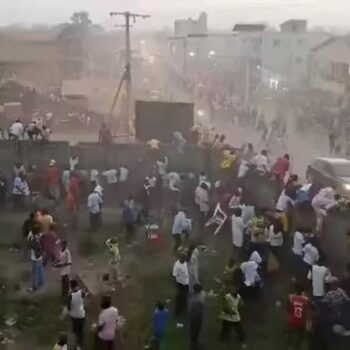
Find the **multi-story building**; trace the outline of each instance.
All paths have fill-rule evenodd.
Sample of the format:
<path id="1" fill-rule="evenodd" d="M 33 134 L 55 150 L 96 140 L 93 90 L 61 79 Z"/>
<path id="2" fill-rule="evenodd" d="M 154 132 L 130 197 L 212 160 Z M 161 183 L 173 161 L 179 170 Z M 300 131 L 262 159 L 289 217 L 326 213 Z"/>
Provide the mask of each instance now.
<path id="1" fill-rule="evenodd" d="M 305 86 L 309 78 L 309 66 L 310 55 L 313 48 L 328 39 L 330 35 L 324 32 L 312 32 L 307 30 L 307 22 L 302 20 L 290 20 L 280 24 L 281 31 L 266 31 L 262 37 L 261 56 L 261 72 L 262 82 L 269 86 L 273 82 L 278 85 L 289 87 L 294 87 Z"/>
<path id="2" fill-rule="evenodd" d="M 62 28 L 49 28 L 40 30 L 9 29 L 0 31 L 0 80 L 13 77 L 26 84 L 44 88 L 53 85 L 60 86 L 64 79 L 77 79 L 89 77 L 100 78 L 111 78 L 120 76 L 117 71 L 117 62 L 116 62 L 118 47 L 123 47 L 123 36 L 117 32 L 91 31 L 88 36 L 82 37 L 73 33 L 62 36 Z"/>
<path id="3" fill-rule="evenodd" d="M 344 37 L 333 37 L 321 44 L 313 48 L 312 52 L 310 65 L 311 69 L 310 80 L 310 86 L 314 89 L 329 92 L 335 97 L 342 97 L 346 95 L 349 96 L 350 90 L 350 36 L 346 36 Z"/>

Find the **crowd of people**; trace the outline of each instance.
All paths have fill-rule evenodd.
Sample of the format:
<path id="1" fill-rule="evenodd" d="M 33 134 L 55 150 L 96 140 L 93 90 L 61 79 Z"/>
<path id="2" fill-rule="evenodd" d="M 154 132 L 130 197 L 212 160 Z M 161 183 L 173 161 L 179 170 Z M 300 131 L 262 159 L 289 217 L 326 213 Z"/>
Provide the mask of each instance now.
<path id="1" fill-rule="evenodd" d="M 289 329 L 291 344 L 298 349 L 305 340 L 304 336 L 309 332 L 309 350 L 331 349 L 350 335 L 348 313 L 350 303 L 349 276 L 343 276 L 333 269 L 322 246 L 324 219 L 337 204 L 337 196 L 332 188 L 317 188 L 316 184 L 302 183 L 291 167 L 290 157 L 287 153 L 273 161 L 266 149 L 256 152 L 252 143 L 235 150 L 225 143 L 226 138 L 212 129 L 195 126 L 191 130 L 191 139 L 187 142 L 179 132 L 173 134 L 177 152 L 185 155 L 187 146 L 200 147 L 205 156 L 203 171 L 176 172 L 159 140 L 151 140 L 146 144 L 147 154 L 143 170 L 145 177 L 136 185 L 129 183 L 130 170 L 124 165 L 102 171 L 94 169 L 83 171 L 79 169 L 79 158 L 72 156 L 67 169 L 60 167 L 53 158 L 44 171 L 16 163 L 10 181 L 1 175 L 0 180 L 3 202 L 11 193 L 14 210 L 24 210 L 26 200 L 35 208 L 23 225 L 24 242 L 32 269 L 32 282 L 29 291 L 34 293 L 45 285 L 45 267 L 50 264 L 60 273 L 61 293 L 71 319 L 77 347 L 84 348 L 84 324 L 86 317 L 84 299 L 87 293 L 72 275 L 73 257 L 59 221 L 55 216 L 57 208 L 64 206 L 68 212 L 69 230 L 76 230 L 79 226 L 79 212 L 88 213 L 90 231 L 95 232 L 103 226 L 102 213 L 108 197 L 117 198 L 121 208 L 121 219 L 127 245 L 133 244 L 139 226 L 157 230 L 160 217 L 172 217 L 171 232 L 174 242 L 174 262 L 172 273 L 175 285 L 174 314 L 178 328 L 188 327 L 191 350 L 199 350 L 206 339 L 202 331 L 206 308 L 206 300 L 210 295 L 202 284 L 201 256 L 211 243 L 214 234 L 225 240 L 225 232 L 231 232 L 232 255 L 219 281 L 219 298 L 222 305 L 218 317 L 221 322 L 220 340 L 224 342 L 230 341 L 230 333 L 234 330 L 243 349 L 249 344 L 242 306 L 263 298 L 265 285 L 271 282 L 270 275 L 281 269 L 293 282 L 294 288 L 285 296 L 289 312 Z M 103 293 L 101 311 L 96 327 L 96 349 L 113 349 L 116 329 L 120 318 L 117 310 L 112 304 L 110 293 Z M 171 314 L 165 302 L 158 302 L 153 315 L 153 337 L 149 346 L 160 350 L 165 342 Z M 117 240 L 113 238 L 106 242 L 111 258 L 113 281 L 118 282 L 120 256 Z M 261 186 L 268 189 L 271 197 L 258 200 L 256 193 Z M 66 349 L 67 337 L 62 333 L 54 349 Z M 50 208 L 38 205 L 33 198 L 43 195 L 50 203 Z M 107 127 L 103 126 L 100 133 L 100 142 L 104 144 L 109 135 Z M 313 226 L 301 217 L 306 210 L 315 218 Z M 123 187 L 129 187 L 123 199 L 119 196 Z"/>

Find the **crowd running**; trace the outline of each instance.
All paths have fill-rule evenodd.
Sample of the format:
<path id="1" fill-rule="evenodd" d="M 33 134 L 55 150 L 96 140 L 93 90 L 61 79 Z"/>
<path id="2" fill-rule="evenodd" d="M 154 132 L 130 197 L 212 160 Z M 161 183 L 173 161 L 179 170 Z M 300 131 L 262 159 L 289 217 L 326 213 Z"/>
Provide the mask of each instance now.
<path id="1" fill-rule="evenodd" d="M 145 144 L 146 154 L 143 165 L 144 173 L 137 177 L 137 183 L 131 183 L 135 172 L 142 173 L 121 164 L 105 169 L 81 170 L 78 155 L 73 155 L 65 165 L 51 158 L 45 169 L 40 169 L 17 162 L 10 176 L 0 175 L 1 206 L 9 205 L 18 212 L 34 208 L 23 224 L 23 246 L 31 268 L 31 281 L 27 291 L 34 293 L 46 286 L 48 266 L 53 267 L 59 276 L 63 304 L 70 319 L 77 349 L 84 349 L 85 322 L 88 312 L 84 304 L 89 293 L 73 273 L 76 256 L 57 213 L 63 208 L 67 210 L 68 230 L 75 231 L 82 227 L 81 218 L 87 216 L 91 235 L 104 226 L 105 205 L 116 196 L 121 204 L 121 217 L 125 243 L 129 248 L 135 242 L 139 228 L 145 228 L 148 240 L 159 239 L 159 222 L 154 222 L 155 218 L 171 218 L 171 224 L 166 226 L 173 245 L 174 265 L 168 269 L 174 281 L 174 306 L 158 300 L 153 315 L 153 336 L 148 348 L 163 349 L 171 318 L 175 318 L 177 327 L 186 329 L 191 350 L 201 350 L 206 341 L 206 334 L 202 332 L 208 298 L 213 297 L 213 291 L 207 291 L 204 283 L 205 265 L 202 266 L 202 258 L 214 238 L 224 239 L 226 232 L 230 232 L 231 255 L 227 266 L 221 266 L 225 273 L 218 279 L 220 307 L 217 317 L 222 325 L 217 339 L 234 347 L 231 333 L 235 333 L 241 348 L 250 347 L 243 305 L 262 299 L 267 284 L 272 284 L 271 275 L 283 271 L 294 286 L 285 294 L 285 304 L 288 311 L 288 330 L 289 344 L 297 350 L 307 343 L 310 350 L 330 350 L 346 341 L 350 334 L 349 313 L 350 299 L 350 263 L 345 271 L 334 270 L 331 258 L 323 241 L 325 233 L 325 222 L 339 206 L 340 199 L 333 188 L 322 188 L 316 183 L 303 183 L 297 174 L 293 174 L 289 154 L 282 154 L 274 160 L 266 149 L 256 151 L 251 143 L 236 149 L 225 143 L 225 136 L 196 125 L 191 130 L 191 138 L 187 141 L 180 132 L 174 132 L 174 151 L 183 156 L 189 148 L 199 148 L 203 155 L 203 169 L 178 173 L 162 143 L 154 139 Z M 108 273 L 103 282 L 111 282 L 113 288 L 103 291 L 101 298 L 101 310 L 94 327 L 96 334 L 96 349 L 114 349 L 116 330 L 123 322 L 118 310 L 113 304 L 112 294 L 116 291 L 122 274 L 120 270 L 121 256 L 118 243 L 122 237 L 112 237 L 105 242 L 110 257 Z M 99 141 L 107 147 L 112 140 L 105 125 L 100 130 Z M 59 334 L 54 350 L 67 349 L 67 334 Z M 22 133 L 19 120 L 12 127 L 13 134 Z"/>

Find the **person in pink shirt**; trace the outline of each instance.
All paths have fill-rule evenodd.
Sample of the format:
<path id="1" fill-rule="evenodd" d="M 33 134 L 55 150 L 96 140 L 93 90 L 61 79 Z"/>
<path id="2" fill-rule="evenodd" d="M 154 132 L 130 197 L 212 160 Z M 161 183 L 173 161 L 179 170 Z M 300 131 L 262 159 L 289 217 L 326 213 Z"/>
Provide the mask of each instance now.
<path id="1" fill-rule="evenodd" d="M 58 255 L 59 243 L 60 241 L 56 232 L 55 225 L 56 224 L 51 224 L 49 229 L 43 236 L 42 241 L 44 253 L 44 265 L 45 267 L 50 260 L 53 265 L 58 259 Z"/>
<path id="2" fill-rule="evenodd" d="M 316 222 L 316 230 L 317 232 L 321 232 L 323 224 L 323 218 L 327 215 L 327 211 L 331 208 L 336 205 L 335 193 L 334 189 L 330 187 L 327 187 L 320 190 L 313 199 L 311 203 L 313 208 L 315 211 L 317 221 Z"/>
<path id="3" fill-rule="evenodd" d="M 276 180 L 283 181 L 287 173 L 290 169 L 290 158 L 288 154 L 286 154 L 282 157 L 279 157 L 276 161 L 272 168 L 272 173 L 276 179 Z"/>

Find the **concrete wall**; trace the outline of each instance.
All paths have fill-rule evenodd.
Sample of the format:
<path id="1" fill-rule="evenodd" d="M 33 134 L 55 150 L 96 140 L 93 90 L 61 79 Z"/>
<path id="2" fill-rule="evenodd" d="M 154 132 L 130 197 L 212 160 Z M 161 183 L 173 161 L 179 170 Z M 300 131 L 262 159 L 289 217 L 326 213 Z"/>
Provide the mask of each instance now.
<path id="1" fill-rule="evenodd" d="M 61 168 L 68 167 L 70 154 L 79 156 L 80 164 L 80 169 L 89 169 L 96 168 L 101 170 L 119 167 L 123 165 L 131 169 L 135 169 L 139 168 L 146 172 L 150 170 L 144 165 L 154 163 L 146 161 L 151 157 L 148 147 L 141 143 L 129 144 L 113 144 L 108 147 L 104 147 L 96 143 L 81 143 L 72 148 L 67 142 L 55 142 L 43 143 L 39 142 L 23 141 L 19 143 L 18 153 L 16 152 L 14 143 L 6 140 L 0 140 L 0 170 L 4 171 L 6 174 L 10 174 L 15 163 L 20 161 L 27 165 L 35 165 L 39 168 L 46 168 L 51 159 L 55 159 Z M 169 170 L 175 170 L 181 172 L 202 171 L 204 166 L 205 156 L 203 150 L 189 146 L 186 149 L 184 154 L 178 154 L 176 150 L 173 146 L 169 145 L 162 148 L 162 153 L 168 156 L 169 160 Z"/>

